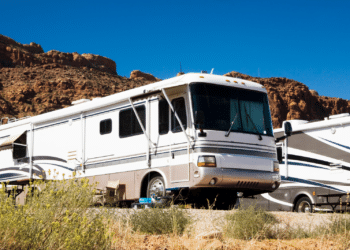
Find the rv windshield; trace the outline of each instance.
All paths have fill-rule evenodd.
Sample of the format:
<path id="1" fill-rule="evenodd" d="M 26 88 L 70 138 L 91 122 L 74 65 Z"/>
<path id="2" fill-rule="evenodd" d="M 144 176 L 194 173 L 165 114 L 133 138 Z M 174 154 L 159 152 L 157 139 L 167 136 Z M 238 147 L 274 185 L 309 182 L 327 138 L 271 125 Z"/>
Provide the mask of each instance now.
<path id="1" fill-rule="evenodd" d="M 198 111 L 203 111 L 205 119 L 202 128 L 210 130 L 233 131 L 237 132 L 257 134 L 273 136 L 273 134 L 269 108 L 267 94 L 261 92 L 225 86 L 203 83 L 191 83 L 190 86 L 192 97 L 194 115 Z"/>

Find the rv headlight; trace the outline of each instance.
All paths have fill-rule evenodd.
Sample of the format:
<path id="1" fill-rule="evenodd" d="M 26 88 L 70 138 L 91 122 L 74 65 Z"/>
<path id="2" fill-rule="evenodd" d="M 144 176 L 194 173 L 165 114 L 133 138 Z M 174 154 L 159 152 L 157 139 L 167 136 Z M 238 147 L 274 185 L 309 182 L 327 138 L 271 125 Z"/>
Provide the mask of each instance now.
<path id="1" fill-rule="evenodd" d="M 198 160 L 197 166 L 200 167 L 216 167 L 216 161 L 215 156 L 200 156 L 199 155 Z"/>
<path id="2" fill-rule="evenodd" d="M 279 172 L 279 163 L 278 162 L 274 162 L 273 165 L 273 171 L 275 172 Z"/>

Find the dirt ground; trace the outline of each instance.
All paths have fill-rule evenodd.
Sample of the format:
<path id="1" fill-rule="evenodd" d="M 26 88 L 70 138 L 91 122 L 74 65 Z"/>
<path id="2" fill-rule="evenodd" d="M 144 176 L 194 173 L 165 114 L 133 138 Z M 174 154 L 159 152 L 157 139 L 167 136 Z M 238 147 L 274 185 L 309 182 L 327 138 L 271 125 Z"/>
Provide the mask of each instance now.
<path id="1" fill-rule="evenodd" d="M 153 236 L 139 236 L 143 238 L 137 245 L 130 245 L 130 249 L 149 249 L 153 250 L 166 249 L 187 249 L 191 250 L 214 249 L 252 250 L 267 250 L 274 249 L 293 250 L 298 249 L 302 250 L 325 249 L 329 250 L 336 249 L 343 249 L 341 245 L 333 242 L 329 240 L 317 239 L 288 240 L 265 240 L 259 241 L 253 240 L 249 241 L 224 239 L 220 238 L 204 239 L 189 238 L 185 236 L 179 237 L 172 237 L 152 235 Z"/>
<path id="2" fill-rule="evenodd" d="M 198 209 L 188 209 L 190 215 L 194 222 L 191 229 L 191 233 L 180 236 L 152 235 L 133 235 L 133 239 L 119 245 L 121 249 L 129 248 L 130 249 L 181 249 L 232 249 L 236 250 L 279 249 L 287 250 L 292 249 L 308 250 L 315 249 L 344 249 L 342 244 L 344 240 L 335 239 L 325 236 L 316 239 L 272 240 L 248 240 L 250 241 L 231 239 L 223 236 L 222 229 L 225 222 L 225 215 L 231 211 L 222 211 Z M 334 214 L 319 214 L 283 212 L 272 212 L 278 220 L 281 227 L 292 227 L 297 228 L 312 229 L 317 226 L 329 223 Z"/>

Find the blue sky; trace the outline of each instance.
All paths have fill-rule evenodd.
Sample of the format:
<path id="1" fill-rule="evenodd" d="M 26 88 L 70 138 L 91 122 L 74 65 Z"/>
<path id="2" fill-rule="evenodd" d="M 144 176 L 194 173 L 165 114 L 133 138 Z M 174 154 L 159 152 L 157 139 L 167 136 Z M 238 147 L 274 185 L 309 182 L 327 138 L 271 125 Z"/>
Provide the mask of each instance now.
<path id="1" fill-rule="evenodd" d="M 0 34 L 8 36 L 21 43 L 35 42 L 41 45 L 46 52 L 53 49 L 65 52 L 92 53 L 113 59 L 117 64 L 118 75 L 129 76 L 131 71 L 137 69 L 163 79 L 175 76 L 182 64 L 183 72 L 197 72 L 214 68 L 214 74 L 224 74 L 231 71 L 236 71 L 253 76 L 268 77 L 285 77 L 302 82 L 322 95 L 350 99 L 350 1 L 295 0 L 291 1 L 243 1 L 223 0 L 209 1 L 203 0 L 151 1 L 89 1 L 78 1 L 0 0 Z"/>

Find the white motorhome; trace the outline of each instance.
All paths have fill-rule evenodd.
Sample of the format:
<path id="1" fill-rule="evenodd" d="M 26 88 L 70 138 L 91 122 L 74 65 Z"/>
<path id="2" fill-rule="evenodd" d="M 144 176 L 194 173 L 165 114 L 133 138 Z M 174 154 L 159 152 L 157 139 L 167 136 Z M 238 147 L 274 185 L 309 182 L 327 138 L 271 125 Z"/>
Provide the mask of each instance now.
<path id="1" fill-rule="evenodd" d="M 98 182 L 99 188 L 103 189 L 111 182 L 119 182 L 125 189 L 121 199 L 131 201 L 142 197 L 159 196 L 182 189 L 190 190 L 195 196 L 212 199 L 219 195 L 216 206 L 226 207 L 235 203 L 237 190 L 249 195 L 275 191 L 281 183 L 266 89 L 260 84 L 240 79 L 201 73 L 190 73 L 105 97 L 91 100 L 79 100 L 71 107 L 28 118 L 0 125 L 0 181 L 16 185 L 26 185 L 30 179 L 41 178 L 45 180 L 71 178 L 74 172 L 81 177 L 86 177 Z"/>
<path id="2" fill-rule="evenodd" d="M 347 113 L 327 117 L 323 120 L 319 121 L 292 120 L 283 122 L 284 127 L 291 126 L 291 131 L 287 128 L 289 135 L 287 135 L 282 128 L 274 130 L 278 149 L 281 157 L 280 168 L 282 181 L 279 189 L 272 193 L 267 193 L 257 196 L 255 201 L 258 205 L 270 210 L 295 211 L 300 212 L 315 211 L 319 210 L 324 211 L 349 210 L 350 174 L 350 115 Z M 250 203 L 253 201 L 244 200 L 245 202 Z"/>

